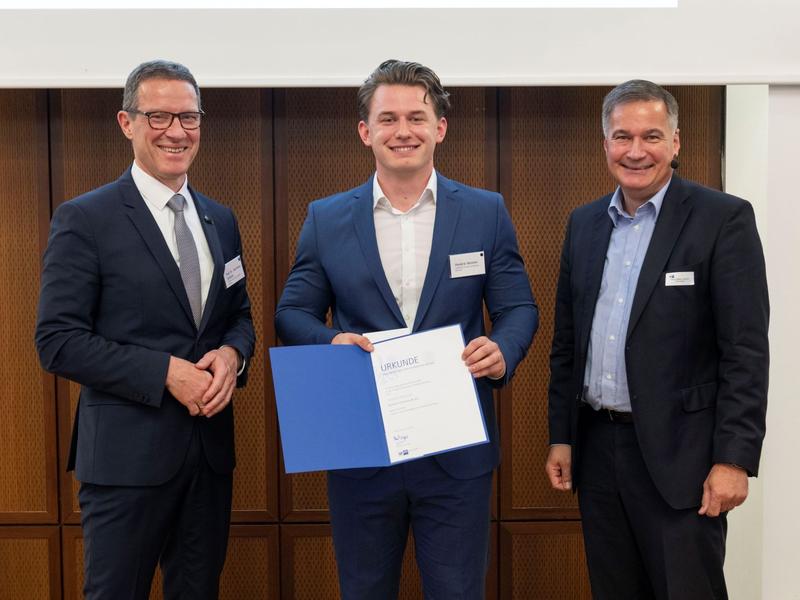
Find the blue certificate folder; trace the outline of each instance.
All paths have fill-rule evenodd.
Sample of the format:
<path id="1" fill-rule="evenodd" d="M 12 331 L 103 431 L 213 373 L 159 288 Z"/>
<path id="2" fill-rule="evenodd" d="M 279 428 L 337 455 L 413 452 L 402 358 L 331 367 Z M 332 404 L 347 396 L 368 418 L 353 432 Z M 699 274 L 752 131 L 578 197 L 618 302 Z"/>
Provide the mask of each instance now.
<path id="1" fill-rule="evenodd" d="M 269 349 L 286 473 L 291 473 L 346 468 L 388 466 L 390 461 L 372 367 L 370 354 L 353 345 L 308 345 L 301 346 L 274 347 Z"/>
<path id="2" fill-rule="evenodd" d="M 275 347 L 269 349 L 286 473 L 365 467 L 382 467 L 401 462 L 390 457 L 370 353 L 365 352 L 355 345 L 324 345 Z M 476 390 L 475 397 L 485 439 L 475 443 L 487 443 L 488 438 Z M 452 447 L 439 452 L 457 449 Z"/>

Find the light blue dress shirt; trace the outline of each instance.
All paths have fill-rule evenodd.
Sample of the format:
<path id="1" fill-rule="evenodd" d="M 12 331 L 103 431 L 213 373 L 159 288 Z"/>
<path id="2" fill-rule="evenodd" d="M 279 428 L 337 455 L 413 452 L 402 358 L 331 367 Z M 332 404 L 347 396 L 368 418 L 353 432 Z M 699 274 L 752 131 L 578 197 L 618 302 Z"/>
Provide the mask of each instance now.
<path id="1" fill-rule="evenodd" d="M 605 408 L 623 412 L 631 412 L 625 360 L 625 349 L 626 335 L 633 301 L 640 272 L 669 182 L 651 198 L 637 209 L 632 217 L 623 210 L 621 189 L 617 188 L 608 207 L 608 213 L 613 223 L 613 227 L 606 255 L 600 290 L 593 319 L 584 380 L 584 401 L 596 409 Z"/>

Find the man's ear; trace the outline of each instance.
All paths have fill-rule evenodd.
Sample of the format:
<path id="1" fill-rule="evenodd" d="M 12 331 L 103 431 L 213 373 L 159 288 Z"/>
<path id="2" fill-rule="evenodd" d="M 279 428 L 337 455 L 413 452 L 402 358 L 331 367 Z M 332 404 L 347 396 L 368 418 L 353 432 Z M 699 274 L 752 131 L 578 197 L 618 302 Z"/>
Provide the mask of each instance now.
<path id="1" fill-rule="evenodd" d="M 364 145 L 368 147 L 372 146 L 369 134 L 369 127 L 366 122 L 362 120 L 358 124 L 358 133 L 361 140 Z"/>
<path id="2" fill-rule="evenodd" d="M 121 110 L 117 114 L 117 120 L 120 127 L 122 131 L 126 138 L 132 139 L 133 135 L 132 130 L 132 120 L 130 114 L 126 111 Z"/>

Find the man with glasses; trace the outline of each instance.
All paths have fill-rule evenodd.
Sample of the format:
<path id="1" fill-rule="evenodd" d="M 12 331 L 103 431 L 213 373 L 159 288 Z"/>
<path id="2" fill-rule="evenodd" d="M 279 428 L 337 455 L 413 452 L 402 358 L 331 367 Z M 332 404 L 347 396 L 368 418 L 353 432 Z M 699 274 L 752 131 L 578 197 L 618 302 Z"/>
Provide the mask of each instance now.
<path id="1" fill-rule="evenodd" d="M 237 223 L 232 211 L 188 187 L 187 172 L 198 151 L 202 116 L 199 89 L 192 74 L 181 64 L 153 60 L 138 67 L 128 76 L 118 123 L 133 147 L 134 164 L 116 181 L 63 204 L 54 212 L 42 273 L 36 342 L 45 369 L 82 384 L 68 465 L 81 483 L 79 495 L 84 540 L 85 598 L 148 598 L 156 563 L 162 564 L 165 598 L 215 599 L 227 548 L 234 462 L 232 389 L 245 383 L 247 361 L 252 354 L 255 340 Z"/>

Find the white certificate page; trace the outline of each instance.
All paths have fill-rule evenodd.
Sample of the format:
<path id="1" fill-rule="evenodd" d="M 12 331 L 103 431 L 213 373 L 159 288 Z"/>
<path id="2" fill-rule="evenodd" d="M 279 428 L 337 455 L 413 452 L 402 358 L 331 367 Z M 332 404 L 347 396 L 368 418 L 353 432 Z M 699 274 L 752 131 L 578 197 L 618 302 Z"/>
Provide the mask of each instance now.
<path id="1" fill-rule="evenodd" d="M 454 325 L 375 343 L 371 357 L 390 459 L 394 463 L 488 441 L 486 430 L 474 381 L 461 357 L 464 347 L 464 340 L 459 326 Z"/>

